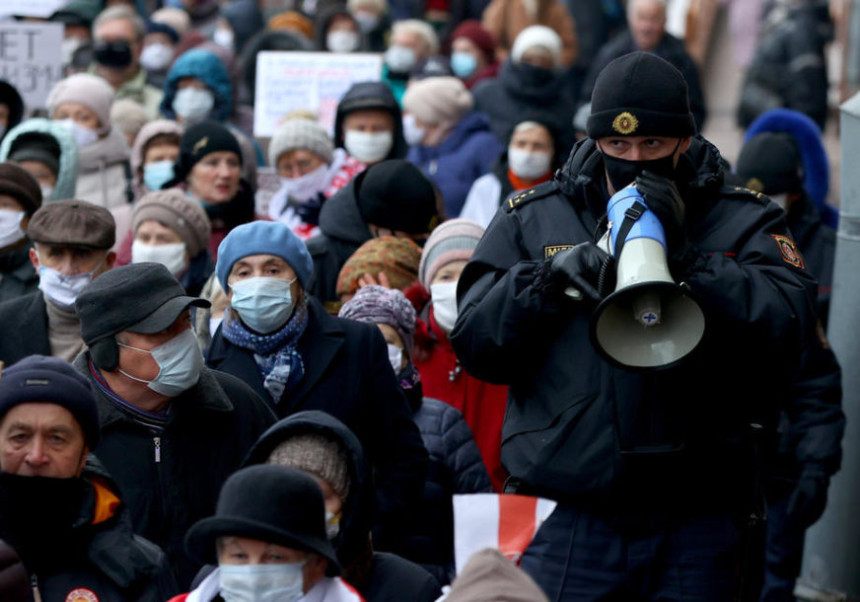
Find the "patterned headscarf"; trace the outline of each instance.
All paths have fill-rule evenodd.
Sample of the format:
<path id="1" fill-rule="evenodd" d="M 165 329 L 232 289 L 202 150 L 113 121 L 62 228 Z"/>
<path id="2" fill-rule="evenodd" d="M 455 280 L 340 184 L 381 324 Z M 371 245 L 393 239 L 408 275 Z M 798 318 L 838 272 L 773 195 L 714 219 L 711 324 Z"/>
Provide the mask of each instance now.
<path id="1" fill-rule="evenodd" d="M 397 331 L 403 341 L 405 350 L 410 353 L 413 347 L 416 316 L 414 308 L 401 291 L 373 285 L 359 289 L 354 298 L 344 304 L 339 313 L 339 317 L 357 321 L 377 324 L 381 323 L 390 325 Z"/>

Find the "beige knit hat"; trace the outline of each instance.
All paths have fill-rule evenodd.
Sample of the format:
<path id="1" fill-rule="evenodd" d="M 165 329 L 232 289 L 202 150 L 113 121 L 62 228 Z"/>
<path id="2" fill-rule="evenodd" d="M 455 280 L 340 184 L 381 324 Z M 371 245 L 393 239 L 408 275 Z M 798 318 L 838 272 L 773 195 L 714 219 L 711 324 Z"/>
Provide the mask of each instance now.
<path id="1" fill-rule="evenodd" d="M 138 228 L 144 221 L 154 220 L 176 232 L 186 245 L 190 258 L 194 258 L 208 247 L 211 231 L 211 224 L 205 211 L 199 203 L 191 199 L 184 193 L 177 189 L 167 189 L 146 194 L 136 203 L 132 216 L 132 231 L 136 232 Z"/>
<path id="2" fill-rule="evenodd" d="M 293 436 L 276 446 L 270 454 L 267 463 L 296 468 L 312 474 L 327 482 L 338 495 L 344 503 L 347 499 L 350 488 L 349 466 L 351 462 L 338 442 L 316 433 L 306 433 Z"/>
<path id="3" fill-rule="evenodd" d="M 327 164 L 331 164 L 333 160 L 333 142 L 323 126 L 319 122 L 301 117 L 289 119 L 281 125 L 275 133 L 270 143 L 268 151 L 269 157 L 269 166 L 277 167 L 277 162 L 282 154 L 295 150 L 308 150 L 320 157 Z"/>
<path id="4" fill-rule="evenodd" d="M 405 112 L 411 113 L 422 122 L 433 125 L 440 124 L 455 124 L 473 107 L 474 103 L 472 95 L 459 78 L 443 76 L 429 78 L 411 83 L 407 89 L 403 99 L 403 105 Z"/>
<path id="5" fill-rule="evenodd" d="M 70 102 L 81 104 L 91 109 L 99 119 L 100 123 L 99 134 L 107 134 L 111 127 L 110 112 L 114 97 L 114 90 L 103 78 L 94 75 L 81 73 L 72 75 L 60 81 L 52 88 L 47 99 L 48 114 L 53 118 L 55 111 L 61 104 Z"/>

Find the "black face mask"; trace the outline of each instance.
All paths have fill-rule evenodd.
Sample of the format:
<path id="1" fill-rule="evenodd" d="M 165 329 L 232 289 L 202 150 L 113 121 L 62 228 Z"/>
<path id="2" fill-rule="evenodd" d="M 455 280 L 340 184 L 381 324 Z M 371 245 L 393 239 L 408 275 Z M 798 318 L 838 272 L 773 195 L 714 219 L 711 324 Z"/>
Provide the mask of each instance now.
<path id="1" fill-rule="evenodd" d="M 96 61 L 103 66 L 114 68 L 124 68 L 129 66 L 132 61 L 132 56 L 130 44 L 125 41 L 102 41 L 95 42 L 94 47 L 94 56 Z"/>
<path id="2" fill-rule="evenodd" d="M 680 138 L 675 148 L 668 156 L 657 159 L 633 161 L 613 157 L 601 150 L 605 169 L 609 179 L 617 193 L 631 183 L 645 170 L 670 179 L 675 180 L 676 170 L 674 163 L 675 152 L 680 148 Z"/>
<path id="3" fill-rule="evenodd" d="M 516 67 L 519 73 L 521 82 L 530 87 L 542 87 L 556 79 L 556 75 L 553 70 L 523 62 Z"/>

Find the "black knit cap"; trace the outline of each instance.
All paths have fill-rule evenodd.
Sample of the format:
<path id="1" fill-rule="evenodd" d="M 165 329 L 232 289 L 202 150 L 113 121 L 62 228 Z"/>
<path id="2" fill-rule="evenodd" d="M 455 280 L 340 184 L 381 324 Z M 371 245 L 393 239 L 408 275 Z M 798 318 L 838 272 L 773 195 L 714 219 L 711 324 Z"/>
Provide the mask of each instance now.
<path id="1" fill-rule="evenodd" d="M 695 122 L 690 109 L 687 85 L 681 72 L 667 61 L 653 54 L 637 51 L 615 59 L 604 68 L 597 77 L 591 99 L 591 114 L 587 123 L 587 135 L 593 139 L 610 136 L 645 136 L 688 137 L 696 134 Z"/>
<path id="2" fill-rule="evenodd" d="M 186 130 L 180 139 L 179 147 L 180 154 L 174 167 L 175 178 L 163 188 L 185 181 L 195 164 L 211 153 L 224 151 L 235 153 L 241 166 L 242 160 L 241 148 L 235 136 L 228 129 L 217 122 L 209 120 L 195 125 Z"/>
<path id="3" fill-rule="evenodd" d="M 0 164 L 0 195 L 7 195 L 15 199 L 21 206 L 27 216 L 32 216 L 42 203 L 42 195 L 38 182 L 23 168 L 13 163 L 4 162 Z"/>
<path id="4" fill-rule="evenodd" d="M 414 234 L 429 233 L 437 223 L 436 193 L 433 185 L 416 166 L 404 160 L 388 160 L 370 167 L 355 179 L 355 192 L 359 212 L 366 223 L 389 229 Z"/>
<path id="5" fill-rule="evenodd" d="M 44 164 L 51 170 L 55 177 L 59 177 L 61 149 L 56 138 L 50 134 L 39 132 L 23 132 L 16 137 L 12 144 L 8 154 L 8 160 L 18 163 L 25 161 L 36 161 Z"/>
<path id="6" fill-rule="evenodd" d="M 86 378 L 79 374 L 71 364 L 59 358 L 37 355 L 32 355 L 21 360 L 4 370 L 0 379 L 0 420 L 14 407 L 24 403 L 52 403 L 65 408 L 73 415 L 82 429 L 87 445 L 91 451 L 96 446 L 100 437 L 99 419 L 97 405 L 91 385 Z"/>
<path id="7" fill-rule="evenodd" d="M 802 187 L 802 159 L 794 139 L 790 134 L 767 132 L 756 135 L 748 140 L 741 150 L 736 165 L 735 171 L 746 187 L 768 195 L 799 191 Z"/>
<path id="8" fill-rule="evenodd" d="M 334 548 L 327 538 L 325 528 L 325 509 L 322 491 L 311 476 L 298 469 L 274 465 L 256 465 L 239 470 L 227 479 L 220 492 L 214 516 L 202 519 L 192 526 L 186 537 L 185 546 L 190 556 L 203 563 L 217 563 L 216 542 L 219 537 L 234 536 L 243 537 L 316 553 L 328 559 L 327 575 L 334 576 L 340 575 L 340 568 Z"/>

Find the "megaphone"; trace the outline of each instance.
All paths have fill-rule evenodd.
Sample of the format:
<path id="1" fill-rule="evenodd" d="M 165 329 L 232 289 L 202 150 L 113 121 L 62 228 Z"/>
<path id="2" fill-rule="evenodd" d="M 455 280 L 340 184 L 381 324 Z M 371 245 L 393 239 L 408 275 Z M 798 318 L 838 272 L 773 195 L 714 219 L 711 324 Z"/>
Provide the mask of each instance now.
<path id="1" fill-rule="evenodd" d="M 701 308 L 684 287 L 675 283 L 667 267 L 665 233 L 659 220 L 647 207 L 636 187 L 632 185 L 613 195 L 607 206 L 608 231 L 599 244 L 616 259 L 616 289 L 599 304 L 592 318 L 590 329 L 591 339 L 599 353 L 612 364 L 626 368 L 647 369 L 666 367 L 675 364 L 693 351 L 704 336 L 705 318 Z"/>

